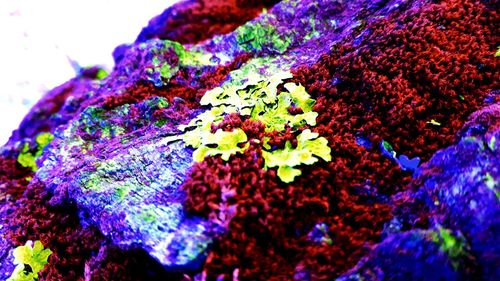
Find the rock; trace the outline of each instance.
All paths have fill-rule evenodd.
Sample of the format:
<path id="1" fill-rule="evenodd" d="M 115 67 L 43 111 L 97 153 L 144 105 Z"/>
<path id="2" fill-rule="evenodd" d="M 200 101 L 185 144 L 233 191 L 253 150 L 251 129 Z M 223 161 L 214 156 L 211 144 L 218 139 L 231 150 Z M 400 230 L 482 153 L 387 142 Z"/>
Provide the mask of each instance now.
<path id="1" fill-rule="evenodd" d="M 107 77 L 99 68 L 79 69 L 77 77 L 48 93 L 31 111 L 0 153 L 0 200 L 0 218 L 0 276 L 4 278 L 12 266 L 12 246 L 40 239 L 53 253 L 39 277 L 44 280 L 275 280 L 339 280 L 451 280 L 498 279 L 500 244 L 498 170 L 499 109 L 493 48 L 495 11 L 474 0 L 421 1 L 417 0 L 330 0 L 236 1 L 181 1 L 154 19 L 133 44 L 117 46 L 113 55 L 117 64 Z M 470 113 L 481 108 L 487 106 L 473 115 L 453 141 L 453 137 Z"/>
<path id="2" fill-rule="evenodd" d="M 450 255 L 451 251 L 448 251 L 441 245 L 443 242 L 439 232 L 448 230 L 416 230 L 394 234 L 389 236 L 379 244 L 366 256 L 359 262 L 357 266 L 347 273 L 337 278 L 336 281 L 359 281 L 363 280 L 368 281 L 385 280 L 383 281 L 398 280 L 469 280 L 470 278 L 465 271 L 457 271 L 457 267 Z M 455 247 L 463 251 L 465 246 L 456 241 Z M 461 251 L 460 255 L 467 255 Z"/>
<path id="3" fill-rule="evenodd" d="M 432 215 L 433 223 L 438 223 L 447 227 L 461 231 L 469 241 L 473 252 L 482 269 L 484 280 L 490 280 L 494 276 L 500 276 L 500 207 L 500 164 L 499 150 L 500 146 L 496 140 L 500 139 L 500 103 L 489 106 L 478 112 L 474 113 L 458 134 L 458 143 L 445 149 L 439 151 L 426 163 L 419 168 L 416 174 L 417 179 L 422 185 L 416 195 L 419 201 L 423 202 L 429 209 Z"/>
<path id="4" fill-rule="evenodd" d="M 3 225 L 0 225 L 0 279 L 5 280 L 10 277 L 15 267 L 13 263 L 13 253 L 14 247 L 10 241 L 5 237 L 4 229 Z M 0 220 L 5 220 L 8 216 L 11 211 L 9 211 L 9 208 L 12 208 L 11 203 L 4 198 L 0 198 L 0 201 L 3 201 L 0 207 Z"/>
<path id="5" fill-rule="evenodd" d="M 213 227 L 205 220 L 195 217 L 186 216 L 183 207 L 185 194 L 180 188 L 189 168 L 192 164 L 192 149 L 186 148 L 183 143 L 168 136 L 168 132 L 158 133 L 162 130 L 159 124 L 150 124 L 153 113 L 168 106 L 168 102 L 160 98 L 153 98 L 135 105 L 125 105 L 109 111 L 91 107 L 87 108 L 80 117 L 72 122 L 65 131 L 58 134 L 47 155 L 38 175 L 47 186 L 54 188 L 53 205 L 68 200 L 76 201 L 83 225 L 96 225 L 102 233 L 123 249 L 142 248 L 169 270 L 195 270 L 202 264 L 212 240 Z M 131 116 L 131 111 L 138 111 L 137 118 Z M 140 136 L 134 135 L 138 130 L 142 130 Z"/>
<path id="6" fill-rule="evenodd" d="M 14 258 L 13 257 L 13 249 L 14 249 L 12 245 L 4 236 L 2 229 L 0 229 L 0 278 L 1 280 L 5 280 L 9 277 L 10 277 L 15 267 L 13 263 Z"/>

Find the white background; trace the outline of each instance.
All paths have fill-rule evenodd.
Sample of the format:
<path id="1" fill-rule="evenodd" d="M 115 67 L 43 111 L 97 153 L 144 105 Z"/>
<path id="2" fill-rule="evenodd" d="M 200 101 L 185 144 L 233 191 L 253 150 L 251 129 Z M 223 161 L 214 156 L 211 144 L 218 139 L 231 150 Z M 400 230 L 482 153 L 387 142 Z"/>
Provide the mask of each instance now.
<path id="1" fill-rule="evenodd" d="M 4 144 L 33 104 L 47 91 L 74 77 L 75 72 L 67 58 L 77 61 L 81 66 L 102 65 L 109 70 L 113 67 L 112 50 L 120 44 L 133 42 L 148 21 L 178 0 L 50 0 L 0 0 L 0 146 Z"/>

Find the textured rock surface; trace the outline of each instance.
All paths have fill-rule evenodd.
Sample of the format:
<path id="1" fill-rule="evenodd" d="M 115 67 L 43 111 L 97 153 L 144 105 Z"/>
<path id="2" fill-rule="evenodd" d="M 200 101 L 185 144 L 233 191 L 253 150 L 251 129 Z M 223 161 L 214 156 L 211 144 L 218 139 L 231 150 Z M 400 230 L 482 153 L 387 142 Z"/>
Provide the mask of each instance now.
<path id="1" fill-rule="evenodd" d="M 303 0 L 297 1 L 184 1 L 152 20 L 134 44 L 119 46 L 113 54 L 117 66 L 107 77 L 97 68 L 84 69 L 78 76 L 48 93 L 31 111 L 0 153 L 1 226 L 0 231 L 0 263 L 12 265 L 11 249 L 37 239 L 53 252 L 39 276 L 41 280 L 483 280 L 495 280 L 500 277 L 498 159 L 499 122 L 498 63 L 496 52 L 497 2 L 465 0 L 419 1 L 388 0 L 374 1 Z M 4 265 L 0 273 L 7 277 L 12 268 Z"/>
<path id="2" fill-rule="evenodd" d="M 12 251 L 14 247 L 13 246 L 4 236 L 3 231 L 0 231 L 0 254 L 1 252 L 0 261 L 0 278 L 2 278 L 2 280 L 5 280 L 10 276 L 14 269 Z"/>
<path id="3" fill-rule="evenodd" d="M 500 106 L 496 104 L 487 107 L 473 115 L 458 135 L 459 143 L 436 153 L 418 172 L 417 178 L 424 183 L 417 194 L 433 215 L 434 222 L 456 230 L 460 230 L 467 238 L 481 268 L 483 278 L 488 279 L 494 276 L 500 276 L 500 270 L 498 266 L 500 261 L 500 201 L 499 144 L 495 141 L 500 138 Z"/>
<path id="4" fill-rule="evenodd" d="M 339 277 L 335 280 L 341 281 L 348 280 L 469 280 L 472 278 L 465 272 L 456 271 L 447 253 L 440 250 L 439 244 L 433 241 L 433 236 L 438 235 L 434 232 L 430 231 L 414 230 L 416 231 L 405 232 L 392 235 L 374 247 L 373 252 L 362 260 L 353 272 Z"/>
<path id="5" fill-rule="evenodd" d="M 169 106 L 168 101 L 161 98 L 151 98 L 135 105 L 124 105 L 108 111 L 94 107 L 87 107 L 81 114 L 79 119 L 73 120 L 64 131 L 57 133 L 38 174 L 39 178 L 50 188 L 54 188 L 53 204 L 57 204 L 56 199 L 65 200 L 64 195 L 77 203 L 83 224 L 96 224 L 100 230 L 116 244 L 126 249 L 139 248 L 145 249 L 169 269 L 190 269 L 198 267 L 206 253 L 211 237 L 208 233 L 210 224 L 200 218 L 186 217 L 182 205 L 185 195 L 180 188 L 188 169 L 192 164 L 192 151 L 178 141 L 169 141 L 169 131 L 164 131 L 154 124 L 147 125 L 155 111 Z M 131 118 L 131 112 L 136 112 L 137 118 Z M 167 118 L 160 123 L 171 122 Z M 143 133 L 154 130 L 154 134 Z M 107 155 L 104 159 L 99 155 Z"/>

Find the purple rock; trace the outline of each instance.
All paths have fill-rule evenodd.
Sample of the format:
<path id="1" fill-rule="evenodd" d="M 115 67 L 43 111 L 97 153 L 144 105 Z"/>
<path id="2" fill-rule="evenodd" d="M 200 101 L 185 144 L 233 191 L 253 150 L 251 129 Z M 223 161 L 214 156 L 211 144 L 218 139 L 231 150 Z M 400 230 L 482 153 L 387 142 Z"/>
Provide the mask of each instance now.
<path id="1" fill-rule="evenodd" d="M 499 122 L 500 118 L 500 105 L 495 104 L 473 114 L 458 135 L 458 143 L 445 149 L 439 151 L 426 163 L 419 168 L 415 175 L 423 184 L 417 194 L 418 200 L 424 203 L 433 215 L 433 222 L 440 224 L 452 229 L 460 230 L 470 242 L 471 249 L 482 269 L 483 279 L 488 280 L 497 280 L 500 275 L 500 170 L 499 146 L 495 141 L 500 138 Z"/>
<path id="2" fill-rule="evenodd" d="M 414 230 L 407 232 L 399 233 L 391 235 L 385 239 L 379 244 L 351 270 L 336 279 L 338 281 L 352 281 L 356 280 L 360 281 L 399 280 L 428 280 L 433 281 L 456 280 L 469 280 L 471 276 L 468 276 L 465 272 L 461 272 L 456 269 L 448 253 L 440 245 L 439 234 L 432 230 Z"/>
<path id="3" fill-rule="evenodd" d="M 185 215 L 183 204 L 186 195 L 180 188 L 192 164 L 192 150 L 185 147 L 183 142 L 170 136 L 174 133 L 169 125 L 147 124 L 153 112 L 168 106 L 168 102 L 160 98 L 153 98 L 134 105 L 124 105 L 109 111 L 98 108 L 89 107 L 63 131 L 58 131 L 54 140 L 44 158 L 43 166 L 36 175 L 55 193 L 51 203 L 56 204 L 70 199 L 77 203 L 83 225 L 95 225 L 116 245 L 127 250 L 140 248 L 145 250 L 168 270 L 195 270 L 203 263 L 212 240 L 214 226 L 202 219 Z M 138 118 L 131 118 L 127 113 L 133 107 L 140 113 Z"/>

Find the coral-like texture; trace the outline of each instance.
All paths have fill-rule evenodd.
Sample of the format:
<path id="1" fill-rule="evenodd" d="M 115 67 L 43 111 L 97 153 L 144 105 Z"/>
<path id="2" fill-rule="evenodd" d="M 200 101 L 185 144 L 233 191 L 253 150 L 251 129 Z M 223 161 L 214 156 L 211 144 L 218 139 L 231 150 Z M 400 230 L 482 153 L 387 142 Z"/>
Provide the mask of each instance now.
<path id="1" fill-rule="evenodd" d="M 75 78 L 46 94 L 26 117 L 0 152 L 0 278 L 7 278 L 14 270 L 14 249 L 30 241 L 39 241 L 52 252 L 40 273 L 40 280 L 465 280 L 500 280 L 499 155 L 500 129 L 498 51 L 498 1 L 460 0 L 366 0 L 202 1 L 182 1 L 151 21 L 134 44 L 119 46 L 113 54 L 117 65 L 107 76 L 98 68 L 83 69 Z"/>

